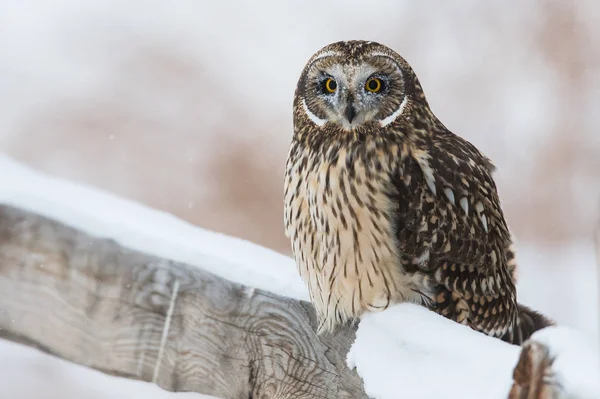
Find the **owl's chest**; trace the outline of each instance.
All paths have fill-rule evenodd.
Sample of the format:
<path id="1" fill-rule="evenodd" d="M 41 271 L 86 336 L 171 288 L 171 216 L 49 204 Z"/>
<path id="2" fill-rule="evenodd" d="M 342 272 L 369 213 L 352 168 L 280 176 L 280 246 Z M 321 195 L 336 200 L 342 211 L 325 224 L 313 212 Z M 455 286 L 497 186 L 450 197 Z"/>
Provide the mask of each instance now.
<path id="1" fill-rule="evenodd" d="M 391 207 L 388 182 L 379 177 L 367 176 L 367 166 L 363 160 L 356 160 L 350 168 L 345 162 L 331 163 L 325 160 L 306 172 L 305 179 L 305 194 L 308 212 L 306 216 L 314 227 L 317 235 L 329 236 L 333 233 L 340 235 L 341 244 L 353 244 L 346 250 L 351 250 L 359 241 L 360 236 L 367 235 L 377 236 L 378 229 L 382 231 L 388 229 L 391 233 L 390 216 Z M 356 247 L 357 252 L 361 248 Z"/>
<path id="2" fill-rule="evenodd" d="M 301 275 L 308 286 L 311 299 L 320 315 L 325 319 L 342 321 L 361 314 L 364 310 L 386 308 L 402 289 L 397 249 L 393 222 L 395 207 L 392 199 L 393 182 L 386 171 L 380 170 L 376 176 L 367 160 L 354 159 L 350 166 L 344 157 L 340 156 L 336 163 L 323 159 L 307 162 L 291 162 L 287 172 L 285 205 L 286 209 L 286 231 L 291 240 L 294 254 Z"/>
<path id="3" fill-rule="evenodd" d="M 389 241 L 394 230 L 392 225 L 394 204 L 390 200 L 393 183 L 385 170 L 375 175 L 372 170 L 375 166 L 369 164 L 368 160 L 356 157 L 352 163 L 347 162 L 344 151 L 334 162 L 323 157 L 306 162 L 300 161 L 292 162 L 287 172 L 286 189 L 286 226 L 290 233 L 300 230 L 313 237 L 317 237 L 321 240 L 335 239 L 333 243 L 329 243 L 326 247 L 345 252 L 337 247 L 344 246 L 345 251 L 355 250 L 360 253 L 361 236 L 371 237 L 373 242 Z"/>

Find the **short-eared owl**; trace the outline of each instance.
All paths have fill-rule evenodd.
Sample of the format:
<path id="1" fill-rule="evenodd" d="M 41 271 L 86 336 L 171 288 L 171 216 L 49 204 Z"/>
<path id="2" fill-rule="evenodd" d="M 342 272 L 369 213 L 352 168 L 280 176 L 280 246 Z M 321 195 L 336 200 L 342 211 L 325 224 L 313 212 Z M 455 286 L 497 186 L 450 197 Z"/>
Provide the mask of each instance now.
<path id="1" fill-rule="evenodd" d="M 307 285 L 320 322 L 319 331 L 332 331 L 336 325 L 359 317 L 365 311 L 382 310 L 394 303 L 405 301 L 417 303 L 478 331 L 518 344 L 551 321 L 517 303 L 515 284 L 515 263 L 511 235 L 505 221 L 492 175 L 493 164 L 471 144 L 448 130 L 431 111 L 417 77 L 408 63 L 395 52 L 377 42 L 347 41 L 328 45 L 313 56 L 305 67 L 298 82 L 294 100 L 294 134 L 286 166 L 284 205 L 286 235 L 290 238 L 294 255 L 300 274 Z"/>

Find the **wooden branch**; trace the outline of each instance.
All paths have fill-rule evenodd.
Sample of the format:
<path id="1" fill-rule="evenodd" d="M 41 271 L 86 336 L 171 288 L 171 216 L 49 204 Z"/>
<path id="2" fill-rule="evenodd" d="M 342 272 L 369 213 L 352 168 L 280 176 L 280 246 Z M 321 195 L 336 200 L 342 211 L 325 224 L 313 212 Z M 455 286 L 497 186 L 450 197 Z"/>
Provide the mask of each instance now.
<path id="1" fill-rule="evenodd" d="M 531 341 L 527 341 L 524 345 L 513 374 L 513 383 L 508 399 L 554 399 L 567 397 L 556 379 L 556 374 L 552 368 L 554 360 L 550 354 L 549 348 L 539 342 Z"/>
<path id="2" fill-rule="evenodd" d="M 113 240 L 97 238 L 38 215 L 6 205 L 0 205 L 0 337 L 32 346 L 61 358 L 110 374 L 154 383 L 168 391 L 189 391 L 227 398 L 367 398 L 360 377 L 346 366 L 346 356 L 355 336 L 355 329 L 348 327 L 330 336 L 316 336 L 315 331 L 315 315 L 311 304 L 231 282 L 196 267 L 152 256 L 122 247 Z M 543 344 L 529 341 L 525 344 L 514 372 L 514 379 L 509 398 L 549 399 L 561 397 L 562 392 L 552 369 L 554 359 Z"/>
<path id="3" fill-rule="evenodd" d="M 162 259 L 124 248 L 111 240 L 92 237 L 49 219 L 11 207 L 0 205 L 0 337 L 30 345 L 67 360 L 118 376 L 152 382 L 169 391 L 191 391 L 226 398 L 366 398 L 360 377 L 346 366 L 345 358 L 355 335 L 355 329 L 347 328 L 332 336 L 316 337 L 314 311 L 310 304 L 230 282 L 193 266 Z"/>
<path id="4" fill-rule="evenodd" d="M 569 396 L 562 390 L 561 385 L 557 379 L 557 375 L 553 368 L 554 359 L 551 354 L 549 348 L 539 342 L 531 341 L 527 341 L 523 346 L 518 362 L 514 370 L 513 377 L 513 382 L 509 396 L 509 399 L 546 399 L 563 398 Z M 596 228 L 594 234 L 594 243 L 596 258 L 598 286 L 600 293 L 600 222 Z"/>

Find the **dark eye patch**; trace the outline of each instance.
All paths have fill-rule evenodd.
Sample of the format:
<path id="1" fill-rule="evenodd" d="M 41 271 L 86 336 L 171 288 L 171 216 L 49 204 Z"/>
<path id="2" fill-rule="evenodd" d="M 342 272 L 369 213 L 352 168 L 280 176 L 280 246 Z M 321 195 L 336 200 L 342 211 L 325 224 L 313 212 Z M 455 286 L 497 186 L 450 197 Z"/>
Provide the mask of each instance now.
<path id="1" fill-rule="evenodd" d="M 389 87 L 388 82 L 389 82 L 388 78 L 383 76 L 377 75 L 373 75 L 366 80 L 364 87 L 367 92 L 372 93 L 382 93 Z"/>
<path id="2" fill-rule="evenodd" d="M 320 93 L 323 94 L 329 95 L 334 94 L 337 90 L 338 85 L 336 81 L 331 76 L 325 75 L 320 81 L 318 86 L 319 88 Z"/>

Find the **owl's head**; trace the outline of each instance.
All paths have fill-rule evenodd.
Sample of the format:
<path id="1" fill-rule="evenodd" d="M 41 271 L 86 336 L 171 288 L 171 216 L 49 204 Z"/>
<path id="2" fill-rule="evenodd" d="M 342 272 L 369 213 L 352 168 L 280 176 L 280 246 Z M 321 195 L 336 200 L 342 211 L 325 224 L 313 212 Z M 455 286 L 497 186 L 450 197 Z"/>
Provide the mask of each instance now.
<path id="1" fill-rule="evenodd" d="M 397 53 L 385 46 L 378 43 L 365 41 L 347 41 L 330 44 L 318 51 L 307 63 L 298 82 L 294 104 L 296 117 L 309 120 L 318 126 L 323 126 L 329 123 L 340 127 L 348 132 L 369 123 L 378 123 L 382 128 L 393 123 L 410 113 L 417 103 L 427 106 L 421 87 L 410 65 Z"/>

